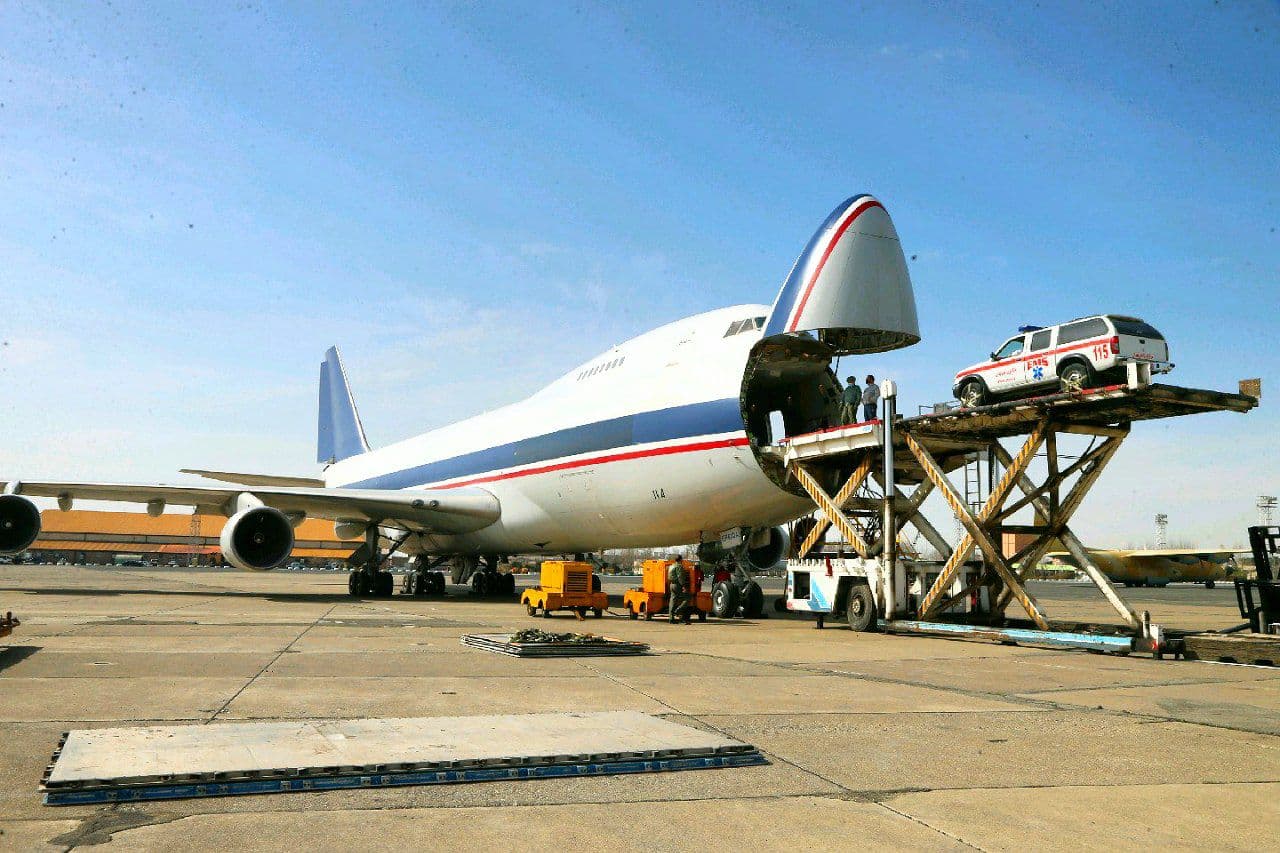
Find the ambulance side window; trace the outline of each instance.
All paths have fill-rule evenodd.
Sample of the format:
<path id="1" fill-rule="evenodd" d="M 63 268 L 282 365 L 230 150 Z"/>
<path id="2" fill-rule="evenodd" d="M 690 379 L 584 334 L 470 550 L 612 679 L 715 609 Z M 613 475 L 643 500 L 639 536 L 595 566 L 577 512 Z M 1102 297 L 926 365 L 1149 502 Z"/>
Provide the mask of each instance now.
<path id="1" fill-rule="evenodd" d="M 1030 351 L 1034 352 L 1046 349 L 1049 347 L 1052 329 L 1044 329 L 1033 334 L 1030 343 Z"/>

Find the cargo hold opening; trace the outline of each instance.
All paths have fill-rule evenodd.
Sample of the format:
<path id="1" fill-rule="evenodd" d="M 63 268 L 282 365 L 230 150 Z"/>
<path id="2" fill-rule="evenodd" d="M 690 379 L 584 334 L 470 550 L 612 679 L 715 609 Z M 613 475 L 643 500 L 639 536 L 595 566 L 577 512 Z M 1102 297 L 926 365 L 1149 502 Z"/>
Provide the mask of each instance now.
<path id="1" fill-rule="evenodd" d="M 741 386 L 740 401 L 745 428 L 754 454 L 771 479 L 790 491 L 796 490 L 795 484 L 786 485 L 785 471 L 772 459 L 759 453 L 759 447 L 775 444 L 787 437 L 823 429 L 839 424 L 841 386 L 831 369 L 832 347 L 806 333 L 796 335 L 776 336 L 759 341 L 751 351 Z"/>

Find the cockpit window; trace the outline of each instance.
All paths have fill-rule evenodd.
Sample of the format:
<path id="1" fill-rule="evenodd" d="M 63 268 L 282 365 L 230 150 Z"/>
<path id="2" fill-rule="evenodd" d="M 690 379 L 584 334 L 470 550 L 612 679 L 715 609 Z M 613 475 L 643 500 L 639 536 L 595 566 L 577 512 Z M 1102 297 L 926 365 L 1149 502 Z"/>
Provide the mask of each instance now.
<path id="1" fill-rule="evenodd" d="M 756 317 L 736 321 L 730 325 L 723 337 L 729 337 L 743 332 L 756 330 L 764 328 L 766 317 Z"/>

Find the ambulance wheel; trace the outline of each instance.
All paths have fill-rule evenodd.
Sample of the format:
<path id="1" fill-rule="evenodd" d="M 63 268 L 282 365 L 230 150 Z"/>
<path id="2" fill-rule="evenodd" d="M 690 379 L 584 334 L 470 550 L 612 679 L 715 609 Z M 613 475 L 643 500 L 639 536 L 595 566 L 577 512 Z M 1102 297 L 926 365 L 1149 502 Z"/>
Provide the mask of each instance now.
<path id="1" fill-rule="evenodd" d="M 1062 369 L 1060 373 L 1061 391 L 1066 392 L 1077 392 L 1094 386 L 1095 380 L 1092 369 L 1086 364 L 1079 362 L 1072 362 Z"/>
<path id="2" fill-rule="evenodd" d="M 969 379 L 964 382 L 958 390 L 957 397 L 962 406 L 972 408 L 984 405 L 987 401 L 987 392 L 984 383 L 979 379 Z"/>
<path id="3" fill-rule="evenodd" d="M 861 632 L 870 630 L 875 624 L 875 607 L 870 587 L 864 583 L 857 583 L 852 586 L 850 590 L 846 616 L 849 625 L 852 630 Z"/>
<path id="4" fill-rule="evenodd" d="M 728 581 L 723 581 L 714 585 L 712 592 L 712 612 L 718 618 L 731 618 L 736 614 L 738 603 L 737 589 Z"/>
<path id="5" fill-rule="evenodd" d="M 538 608 L 534 605 L 530 604 L 526 604 L 526 611 L 529 616 L 536 616 Z"/>

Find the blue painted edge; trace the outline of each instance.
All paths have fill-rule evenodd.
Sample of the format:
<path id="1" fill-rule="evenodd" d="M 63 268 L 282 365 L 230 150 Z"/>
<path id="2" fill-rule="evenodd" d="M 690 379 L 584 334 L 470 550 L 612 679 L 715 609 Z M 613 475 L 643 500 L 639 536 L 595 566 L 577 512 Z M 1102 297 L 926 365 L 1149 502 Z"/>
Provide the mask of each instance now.
<path id="1" fill-rule="evenodd" d="M 1133 651 L 1133 637 L 1073 632 L 1060 632 L 1010 628 L 993 628 L 988 626 L 901 620 L 880 623 L 890 632 L 899 631 L 906 633 L 923 633 L 958 636 L 973 634 L 982 634 L 983 638 L 998 637 L 1013 641 L 1044 645 L 1090 649 L 1102 651 Z"/>
<path id="2" fill-rule="evenodd" d="M 755 752 L 682 758 L 626 760 L 513 767 L 426 771 L 398 773 L 342 775 L 321 777 L 126 787 L 83 791 L 55 791 L 45 793 L 45 805 L 78 805 L 99 803 L 178 799 L 270 793 L 461 783 L 679 771 L 764 765 L 769 763 L 761 753 Z"/>
<path id="3" fill-rule="evenodd" d="M 572 427 L 345 484 L 347 488 L 404 489 L 466 477 L 478 476 L 509 468 L 545 462 L 585 453 L 621 449 L 641 444 L 743 431 L 743 422 L 739 399 L 726 398 L 634 414 Z"/>

